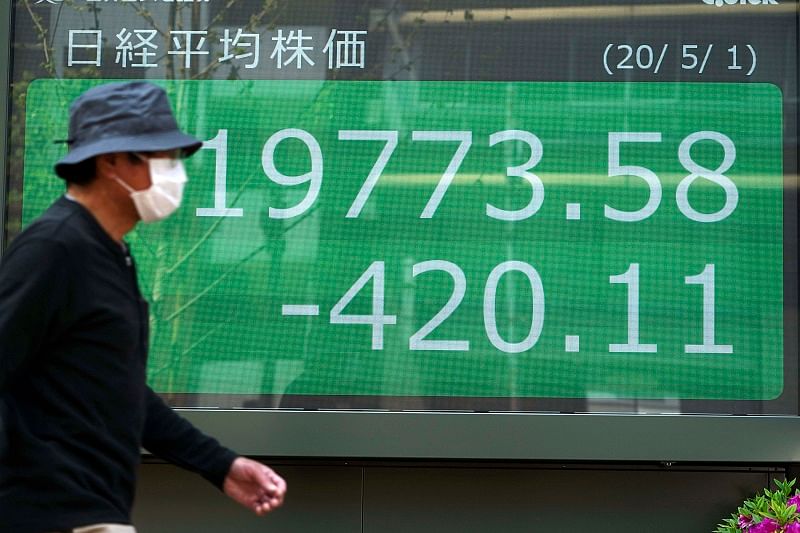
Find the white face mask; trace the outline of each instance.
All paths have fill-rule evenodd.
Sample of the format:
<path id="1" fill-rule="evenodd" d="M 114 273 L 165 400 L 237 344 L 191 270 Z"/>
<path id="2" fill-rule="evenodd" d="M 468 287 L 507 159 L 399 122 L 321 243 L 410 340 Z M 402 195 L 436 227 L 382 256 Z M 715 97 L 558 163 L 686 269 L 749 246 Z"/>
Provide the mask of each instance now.
<path id="1" fill-rule="evenodd" d="M 145 223 L 149 223 L 161 220 L 169 216 L 180 206 L 187 177 L 182 160 L 166 158 L 144 158 L 135 153 L 135 155 L 147 162 L 149 166 L 151 181 L 151 186 L 143 190 L 135 190 L 119 178 L 115 178 L 129 193 L 141 220 Z"/>

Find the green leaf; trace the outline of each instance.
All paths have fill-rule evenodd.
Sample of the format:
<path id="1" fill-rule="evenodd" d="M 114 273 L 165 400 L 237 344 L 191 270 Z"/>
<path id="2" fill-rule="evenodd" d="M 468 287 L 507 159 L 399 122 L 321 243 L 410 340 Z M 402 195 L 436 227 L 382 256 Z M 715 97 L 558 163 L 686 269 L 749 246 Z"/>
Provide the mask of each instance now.
<path id="1" fill-rule="evenodd" d="M 762 492 L 744 500 L 737 509 L 737 513 L 732 513 L 730 517 L 723 520 L 717 527 L 716 533 L 744 533 L 738 526 L 739 516 L 749 517 L 755 525 L 768 518 L 775 520 L 782 526 L 800 518 L 800 510 L 796 504 L 788 505 L 788 499 L 793 495 L 800 495 L 800 488 L 795 488 L 796 479 L 786 480 L 774 479 L 776 490 L 772 490 L 768 487 L 764 488 Z"/>

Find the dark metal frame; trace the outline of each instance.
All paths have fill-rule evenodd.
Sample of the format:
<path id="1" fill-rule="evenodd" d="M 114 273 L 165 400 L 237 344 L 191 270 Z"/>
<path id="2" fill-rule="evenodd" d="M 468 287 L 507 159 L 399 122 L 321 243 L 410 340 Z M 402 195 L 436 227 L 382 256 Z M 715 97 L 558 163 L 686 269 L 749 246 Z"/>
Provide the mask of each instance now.
<path id="1" fill-rule="evenodd" d="M 223 443 L 246 455 L 294 458 L 359 458 L 556 461 L 618 461 L 786 464 L 800 462 L 800 417 L 786 416 L 628 415 L 592 414 L 395 412 L 220 410 L 186 410 L 180 413 L 205 431 L 218 436 Z"/>
<path id="2" fill-rule="evenodd" d="M 327 458 L 427 460 L 591 461 L 621 461 L 770 464 L 800 463 L 800 416 L 644 415 L 507 413 L 215 410 L 182 409 L 182 414 L 199 427 L 244 454 L 280 458 Z M 8 178 L 7 153 L 11 60 L 11 46 L 0 47 L 0 152 L 0 256 L 5 246 L 6 200 Z M 0 43 L 12 43 L 12 2 L 0 2 Z"/>
<path id="3" fill-rule="evenodd" d="M 12 10 L 13 2 L 0 2 L 0 44 L 0 83 L 0 123 L 3 127 L 0 131 L 0 176 L 2 180 L 0 184 L 0 258 L 5 248 L 5 233 L 7 212 L 8 164 L 7 158 L 8 152 L 8 130 L 10 85 L 12 44 Z"/>

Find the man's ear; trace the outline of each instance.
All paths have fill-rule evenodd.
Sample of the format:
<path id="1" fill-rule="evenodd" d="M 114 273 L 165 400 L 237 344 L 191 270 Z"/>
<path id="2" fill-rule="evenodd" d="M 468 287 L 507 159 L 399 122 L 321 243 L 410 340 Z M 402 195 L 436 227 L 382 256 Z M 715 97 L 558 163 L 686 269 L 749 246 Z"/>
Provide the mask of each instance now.
<path id="1" fill-rule="evenodd" d="M 105 178 L 114 177 L 118 175 L 117 164 L 120 154 L 116 153 L 108 153 L 106 154 L 101 154 L 95 157 L 96 175 L 99 178 Z"/>
<path id="2" fill-rule="evenodd" d="M 120 174 L 124 174 L 127 165 L 139 163 L 139 160 L 134 157 L 131 153 L 125 152 L 115 152 L 97 155 L 95 158 L 95 166 L 96 176 L 100 178 L 107 178 L 114 179 L 119 178 Z"/>

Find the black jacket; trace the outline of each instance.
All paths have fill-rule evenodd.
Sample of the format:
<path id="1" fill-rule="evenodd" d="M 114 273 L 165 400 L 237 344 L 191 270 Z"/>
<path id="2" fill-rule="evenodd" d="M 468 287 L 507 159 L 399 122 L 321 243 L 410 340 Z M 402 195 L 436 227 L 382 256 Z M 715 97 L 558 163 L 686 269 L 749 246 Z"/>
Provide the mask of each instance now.
<path id="1" fill-rule="evenodd" d="M 0 531 L 19 533 L 58 530 L 99 522 L 129 523 L 141 446 L 161 457 L 201 474 L 220 487 L 236 454 L 201 433 L 174 412 L 145 384 L 148 336 L 148 306 L 139 292 L 134 262 L 123 246 L 107 235 L 91 214 L 77 202 L 62 197 L 13 241 L 0 264 L 0 410 L 2 432 L 0 446 Z"/>

